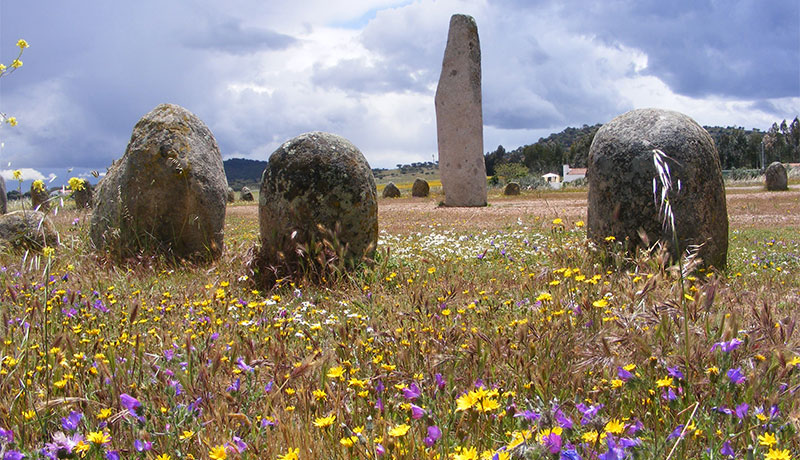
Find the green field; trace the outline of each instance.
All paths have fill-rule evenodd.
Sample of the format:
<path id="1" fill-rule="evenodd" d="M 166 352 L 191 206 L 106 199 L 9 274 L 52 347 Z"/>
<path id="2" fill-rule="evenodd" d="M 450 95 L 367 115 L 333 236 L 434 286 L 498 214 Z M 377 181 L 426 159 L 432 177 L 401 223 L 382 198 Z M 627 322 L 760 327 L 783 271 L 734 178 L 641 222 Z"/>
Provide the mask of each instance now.
<path id="1" fill-rule="evenodd" d="M 51 256 L 6 249 L 0 256 L 2 323 L 0 330 L 0 428 L 13 432 L 13 441 L 1 445 L 33 458 L 62 446 L 64 458 L 219 459 L 437 458 L 441 459 L 704 458 L 798 458 L 800 454 L 800 334 L 797 323 L 800 294 L 800 229 L 794 220 L 785 221 L 767 203 L 798 216 L 800 191 L 779 194 L 741 191 L 728 201 L 732 224 L 727 271 L 681 271 L 658 254 L 626 256 L 615 241 L 601 247 L 585 241 L 585 194 L 573 192 L 502 199 L 493 194 L 488 208 L 450 209 L 412 200 L 380 200 L 380 242 L 374 262 L 352 274 L 327 267 L 322 284 L 288 279 L 269 292 L 254 285 L 247 268 L 248 252 L 258 241 L 257 206 L 238 204 L 228 210 L 223 257 L 210 266 L 175 265 L 156 257 L 144 257 L 119 266 L 93 252 L 88 243 L 89 213 L 63 208 L 53 217 L 62 239 Z"/>

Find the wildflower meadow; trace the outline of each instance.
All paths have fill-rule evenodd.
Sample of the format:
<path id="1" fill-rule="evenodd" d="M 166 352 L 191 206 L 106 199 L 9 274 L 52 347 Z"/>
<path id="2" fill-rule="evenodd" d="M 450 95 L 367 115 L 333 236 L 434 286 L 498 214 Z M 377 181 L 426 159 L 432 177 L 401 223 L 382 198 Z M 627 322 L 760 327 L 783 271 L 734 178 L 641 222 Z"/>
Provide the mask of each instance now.
<path id="1" fill-rule="evenodd" d="M 612 237 L 601 247 L 588 242 L 576 193 L 544 197 L 527 194 L 512 200 L 491 197 L 489 208 L 456 210 L 436 207 L 435 199 L 381 202 L 378 254 L 361 270 L 349 273 L 332 269 L 313 285 L 302 278 L 281 280 L 272 290 L 259 290 L 247 268 L 247 252 L 258 240 L 257 206 L 237 204 L 228 208 L 224 256 L 213 265 L 194 265 L 147 257 L 116 265 L 91 249 L 87 234 L 90 211 L 65 206 L 49 214 L 60 234 L 60 243 L 37 253 L 7 247 L 0 254 L 0 458 L 175 459 L 620 459 L 627 458 L 800 459 L 800 335 L 796 325 L 800 300 L 800 235 L 796 222 L 781 220 L 786 209 L 800 215 L 800 193 L 792 191 L 769 196 L 756 225 L 746 223 L 755 210 L 731 204 L 731 244 L 727 271 L 703 271 L 684 259 L 682 272 L 659 250 L 627 256 Z M 514 206 L 521 203 L 546 203 L 533 209 Z"/>

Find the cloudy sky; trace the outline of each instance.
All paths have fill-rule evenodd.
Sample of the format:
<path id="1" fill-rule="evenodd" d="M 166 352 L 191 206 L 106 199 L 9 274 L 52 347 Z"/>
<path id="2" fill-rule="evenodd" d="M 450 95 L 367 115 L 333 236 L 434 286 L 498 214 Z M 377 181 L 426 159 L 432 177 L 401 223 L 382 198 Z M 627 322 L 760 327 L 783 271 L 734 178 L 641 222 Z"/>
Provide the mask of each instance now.
<path id="1" fill-rule="evenodd" d="M 451 14 L 464 12 L 477 18 L 482 49 L 485 152 L 501 144 L 509 150 L 570 126 L 605 122 L 631 108 L 658 107 L 682 111 L 704 125 L 734 125 L 765 130 L 774 122 L 800 115 L 800 3 L 795 0 L 535 0 L 376 0 L 218 1 L 0 0 L 0 61 L 8 65 L 17 53 L 16 40 L 23 37 L 31 44 L 23 56 L 24 67 L 0 81 L 0 111 L 19 120 L 18 127 L 0 127 L 0 170 L 26 168 L 26 176 L 57 174 L 57 182 L 92 169 L 102 171 L 123 154 L 135 122 L 161 102 L 183 105 L 202 119 L 215 134 L 224 158 L 240 157 L 265 160 L 279 144 L 301 133 L 319 129 L 345 136 L 361 149 L 373 168 L 436 159 L 434 97 Z"/>

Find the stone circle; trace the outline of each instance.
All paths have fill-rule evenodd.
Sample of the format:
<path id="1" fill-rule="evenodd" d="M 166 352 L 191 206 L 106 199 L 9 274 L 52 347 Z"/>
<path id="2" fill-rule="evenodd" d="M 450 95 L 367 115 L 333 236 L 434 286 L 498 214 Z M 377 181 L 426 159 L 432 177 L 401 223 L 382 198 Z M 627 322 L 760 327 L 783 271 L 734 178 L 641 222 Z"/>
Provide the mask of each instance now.
<path id="1" fill-rule="evenodd" d="M 240 191 L 240 200 L 243 201 L 254 201 L 254 197 L 251 190 L 247 186 L 243 186 Z"/>
<path id="2" fill-rule="evenodd" d="M 72 195 L 74 200 L 75 200 L 76 208 L 81 209 L 91 208 L 93 205 L 93 187 L 89 181 L 83 178 L 82 182 L 83 188 L 76 190 L 74 190 Z"/>
<path id="3" fill-rule="evenodd" d="M 6 214 L 0 215 L 0 240 L 14 248 L 21 248 L 39 251 L 46 246 L 54 247 L 59 244 L 57 232 L 52 224 L 45 214 L 39 211 L 25 210 L 27 211 L 16 211 Z"/>

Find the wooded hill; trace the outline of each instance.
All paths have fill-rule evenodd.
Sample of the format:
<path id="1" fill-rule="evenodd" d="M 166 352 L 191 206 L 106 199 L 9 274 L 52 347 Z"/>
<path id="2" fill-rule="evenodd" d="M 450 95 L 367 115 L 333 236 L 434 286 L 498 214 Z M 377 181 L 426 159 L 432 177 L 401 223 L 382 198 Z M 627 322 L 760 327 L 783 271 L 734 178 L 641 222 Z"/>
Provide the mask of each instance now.
<path id="1" fill-rule="evenodd" d="M 788 162 L 800 162 L 800 121 L 797 117 L 790 122 L 774 123 L 767 132 L 739 127 L 704 127 L 714 140 L 720 155 L 722 169 L 761 169 L 761 150 L 763 145 L 766 166 L 774 161 Z M 485 162 L 488 176 L 496 175 L 496 167 L 502 164 L 513 164 L 526 166 L 530 174 L 561 173 L 563 163 L 577 168 L 586 167 L 589 149 L 595 134 L 601 125 L 584 125 L 579 128 L 570 127 L 541 139 L 536 142 L 507 152 L 501 144 L 494 151 L 485 153 Z M 223 162 L 229 186 L 238 190 L 244 185 L 258 187 L 267 161 L 234 158 Z M 397 170 L 377 168 L 373 170 L 377 178 L 406 174 L 420 174 L 437 166 L 433 161 L 408 165 L 397 165 Z"/>

